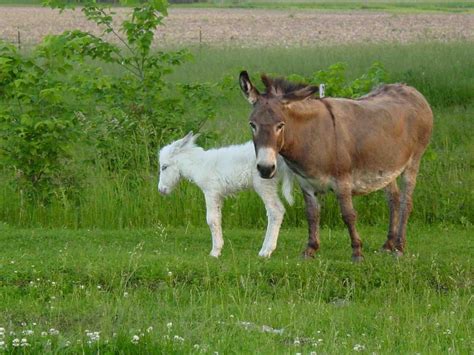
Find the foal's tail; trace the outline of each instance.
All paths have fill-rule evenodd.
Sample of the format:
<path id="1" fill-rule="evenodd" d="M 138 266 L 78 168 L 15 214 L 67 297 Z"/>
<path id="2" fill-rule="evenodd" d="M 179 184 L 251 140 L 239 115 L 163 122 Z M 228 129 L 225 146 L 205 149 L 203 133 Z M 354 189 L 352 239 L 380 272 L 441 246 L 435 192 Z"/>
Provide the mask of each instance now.
<path id="1" fill-rule="evenodd" d="M 282 191 L 283 195 L 287 201 L 290 205 L 293 205 L 294 201 L 293 194 L 292 195 L 293 189 L 293 184 L 294 176 L 287 165 L 286 164 L 283 158 L 279 157 L 278 162 L 278 172 L 281 178 L 282 182 Z"/>

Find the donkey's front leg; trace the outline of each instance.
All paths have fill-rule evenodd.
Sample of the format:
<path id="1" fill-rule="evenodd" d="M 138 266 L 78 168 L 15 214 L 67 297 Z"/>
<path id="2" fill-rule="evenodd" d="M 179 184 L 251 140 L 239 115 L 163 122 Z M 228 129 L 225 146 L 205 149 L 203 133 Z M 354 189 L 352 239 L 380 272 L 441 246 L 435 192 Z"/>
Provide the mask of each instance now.
<path id="1" fill-rule="evenodd" d="M 261 181 L 255 184 L 255 190 L 260 196 L 265 205 L 267 216 L 267 227 L 264 241 L 261 249 L 259 253 L 259 256 L 268 258 L 276 248 L 280 229 L 283 220 L 285 209 L 278 195 L 278 185 L 276 180 L 265 181 Z"/>
<path id="2" fill-rule="evenodd" d="M 213 194 L 205 194 L 206 207 L 207 211 L 206 216 L 207 222 L 211 232 L 212 238 L 212 249 L 210 255 L 214 257 L 219 257 L 224 243 L 222 235 L 221 218 L 221 214 L 222 198 Z"/>
<path id="3" fill-rule="evenodd" d="M 306 207 L 306 215 L 308 223 L 308 243 L 303 255 L 306 258 L 312 258 L 320 246 L 319 228 L 320 220 L 320 206 L 313 190 L 307 187 L 302 186 L 302 190 L 305 203 Z"/>
<path id="4" fill-rule="evenodd" d="M 352 193 L 351 188 L 349 183 L 340 183 L 338 186 L 337 195 L 343 220 L 347 227 L 350 235 L 351 241 L 352 251 L 353 249 L 352 257 L 353 262 L 359 262 L 363 260 L 362 249 L 362 243 L 358 233 L 355 226 L 357 215 L 352 203 Z"/>

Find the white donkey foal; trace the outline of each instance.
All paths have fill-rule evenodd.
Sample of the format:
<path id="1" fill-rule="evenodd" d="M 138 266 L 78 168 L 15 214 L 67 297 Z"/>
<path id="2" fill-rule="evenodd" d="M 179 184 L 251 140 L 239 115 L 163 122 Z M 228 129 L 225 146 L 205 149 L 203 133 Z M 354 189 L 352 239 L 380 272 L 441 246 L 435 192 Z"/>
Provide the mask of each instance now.
<path id="1" fill-rule="evenodd" d="M 263 257 L 269 257 L 276 248 L 279 232 L 285 211 L 284 207 L 278 195 L 278 179 L 262 179 L 256 168 L 256 158 L 253 142 L 204 151 L 204 149 L 195 145 L 196 136 L 190 132 L 187 136 L 164 147 L 159 151 L 160 173 L 158 188 L 162 194 L 169 194 L 182 177 L 195 183 L 204 193 L 207 211 L 207 220 L 212 236 L 212 249 L 209 255 L 216 257 L 220 256 L 224 241 L 222 236 L 221 217 L 221 210 L 224 197 L 242 190 L 252 188 L 257 192 L 263 201 L 267 212 L 268 222 L 265 238 L 259 255 Z M 292 188 L 292 174 L 281 157 L 279 158 L 277 176 L 283 180 L 283 193 L 287 201 L 291 204 L 293 203 Z"/>

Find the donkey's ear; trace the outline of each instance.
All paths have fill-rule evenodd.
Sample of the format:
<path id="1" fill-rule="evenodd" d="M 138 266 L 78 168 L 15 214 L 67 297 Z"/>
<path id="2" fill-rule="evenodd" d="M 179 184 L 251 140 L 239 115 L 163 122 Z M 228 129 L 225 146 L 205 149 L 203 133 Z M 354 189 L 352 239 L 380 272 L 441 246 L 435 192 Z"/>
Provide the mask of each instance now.
<path id="1" fill-rule="evenodd" d="M 282 97 L 282 100 L 288 102 L 302 100 L 306 99 L 310 97 L 315 93 L 319 91 L 319 88 L 316 86 L 306 86 L 304 88 L 287 93 Z"/>
<path id="2" fill-rule="evenodd" d="M 246 71 L 242 71 L 240 74 L 239 79 L 239 83 L 242 91 L 244 95 L 251 104 L 253 105 L 257 102 L 259 95 L 260 95 L 258 91 L 253 85 L 250 80 L 248 73 Z"/>
<path id="3" fill-rule="evenodd" d="M 274 88 L 274 83 L 273 79 L 264 74 L 262 74 L 261 77 L 261 79 L 266 89 L 266 93 L 269 93 L 273 95 L 277 95 L 277 91 L 275 87 Z"/>

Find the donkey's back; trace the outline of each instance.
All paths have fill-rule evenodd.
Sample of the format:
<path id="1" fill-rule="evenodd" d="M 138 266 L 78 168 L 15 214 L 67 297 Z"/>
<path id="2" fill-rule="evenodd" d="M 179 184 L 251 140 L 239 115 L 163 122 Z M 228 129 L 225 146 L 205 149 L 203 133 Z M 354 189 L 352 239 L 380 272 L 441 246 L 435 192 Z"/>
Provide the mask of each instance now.
<path id="1" fill-rule="evenodd" d="M 335 171 L 338 175 L 351 175 L 352 189 L 353 194 L 368 193 L 384 187 L 391 182 L 404 171 L 411 162 L 418 162 L 427 146 L 431 136 L 433 121 L 433 117 L 431 109 L 424 97 L 414 88 L 400 84 L 394 84 L 383 86 L 366 96 L 358 100 L 334 99 L 327 99 L 330 108 L 335 120 L 335 136 L 338 161 Z"/>

